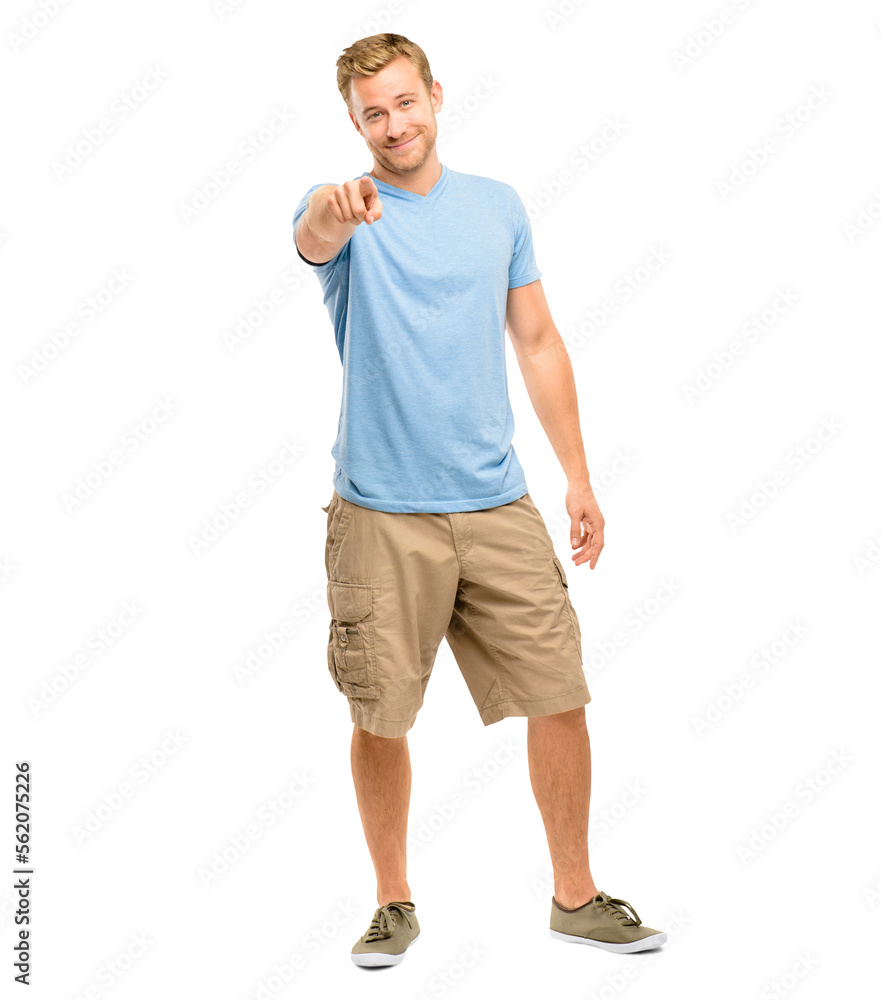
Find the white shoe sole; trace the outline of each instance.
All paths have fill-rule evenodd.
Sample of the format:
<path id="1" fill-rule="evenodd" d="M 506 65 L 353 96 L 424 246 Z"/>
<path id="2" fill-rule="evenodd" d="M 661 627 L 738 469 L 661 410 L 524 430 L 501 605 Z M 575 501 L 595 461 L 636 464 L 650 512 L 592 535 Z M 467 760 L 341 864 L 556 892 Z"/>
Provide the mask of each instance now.
<path id="1" fill-rule="evenodd" d="M 572 935 L 550 929 L 550 936 L 558 940 L 589 945 L 617 953 L 629 953 L 650 950 L 662 946 L 667 940 L 667 934 L 663 932 L 649 936 L 633 942 L 619 943 L 606 942 L 588 938 L 578 935 Z"/>
<path id="2" fill-rule="evenodd" d="M 373 953 L 353 953 L 351 956 L 352 960 L 356 965 L 368 967 L 375 967 L 390 966 L 400 964 L 406 954 L 406 950 L 400 954 L 394 955 L 386 954 L 377 952 Z M 408 948 L 414 944 L 419 939 L 421 932 L 409 942 Z"/>

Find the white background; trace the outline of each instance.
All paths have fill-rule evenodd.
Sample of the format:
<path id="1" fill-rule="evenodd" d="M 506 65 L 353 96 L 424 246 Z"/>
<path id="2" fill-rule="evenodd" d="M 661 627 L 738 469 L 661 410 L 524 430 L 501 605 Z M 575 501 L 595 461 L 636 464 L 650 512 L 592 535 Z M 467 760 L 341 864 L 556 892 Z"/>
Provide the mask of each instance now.
<path id="1" fill-rule="evenodd" d="M 32 761 L 34 992 L 37 997 L 275 996 L 482 997 L 488 993 L 585 997 L 830 997 L 878 975 L 871 953 L 881 928 L 878 790 L 879 406 L 879 4 L 760 2 L 415 3 L 113 2 L 15 0 L 3 6 L 1 271 L 3 288 L 2 459 L 3 841 L 0 919 L 4 980 L 12 984 L 14 761 Z M 374 165 L 337 92 L 335 60 L 346 45 L 379 29 L 401 32 L 422 46 L 445 93 L 437 152 L 447 167 L 509 182 L 532 209 L 535 253 L 553 316 L 572 356 L 589 467 L 606 521 L 606 545 L 596 569 L 567 569 L 584 639 L 593 766 L 590 845 L 595 882 L 671 935 L 662 951 L 626 957 L 554 941 L 547 934 L 552 886 L 544 830 L 529 787 L 523 718 L 483 728 L 445 641 L 410 741 L 413 769 L 409 879 L 424 935 L 400 967 L 374 973 L 353 967 L 348 953 L 375 910 L 375 885 L 349 774 L 349 708 L 327 674 L 324 548 L 341 371 L 317 277 L 294 253 L 292 211 L 310 185 L 355 177 Z M 563 474 L 532 410 L 508 344 L 516 449 L 561 558 L 568 559 Z M 191 541 L 243 490 L 251 504 L 199 552 Z M 248 478 L 280 457 L 279 474 L 259 495 Z M 260 646 L 265 657 L 244 681 L 235 673 Z M 276 651 L 263 643 L 286 622 L 294 626 Z M 210 183 L 234 159 L 241 169 L 221 188 Z M 750 341 L 744 327 L 765 311 L 762 334 Z M 98 145 L 87 138 L 104 118 L 112 125 Z M 770 138 L 777 144 L 758 166 L 754 154 Z"/>

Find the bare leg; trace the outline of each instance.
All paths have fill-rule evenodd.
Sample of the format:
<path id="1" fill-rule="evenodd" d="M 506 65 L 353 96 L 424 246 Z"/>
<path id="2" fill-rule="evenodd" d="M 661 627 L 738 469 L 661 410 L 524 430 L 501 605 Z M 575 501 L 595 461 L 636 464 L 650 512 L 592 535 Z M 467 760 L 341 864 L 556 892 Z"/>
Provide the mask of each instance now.
<path id="1" fill-rule="evenodd" d="M 407 737 L 390 738 L 378 737 L 354 725 L 351 749 L 351 763 L 357 801 L 367 844 L 375 869 L 377 881 L 377 901 L 380 906 L 392 901 L 407 901 L 411 899 L 406 874 L 406 839 L 411 783 L 411 771 Z"/>
<path id="2" fill-rule="evenodd" d="M 531 784 L 544 823 L 554 870 L 554 896 L 559 904 L 568 908 L 577 908 L 591 899 L 599 892 L 590 873 L 587 837 L 590 793 L 590 745 L 586 724 L 584 706 L 569 711 L 546 716 L 528 718 L 528 759 Z"/>

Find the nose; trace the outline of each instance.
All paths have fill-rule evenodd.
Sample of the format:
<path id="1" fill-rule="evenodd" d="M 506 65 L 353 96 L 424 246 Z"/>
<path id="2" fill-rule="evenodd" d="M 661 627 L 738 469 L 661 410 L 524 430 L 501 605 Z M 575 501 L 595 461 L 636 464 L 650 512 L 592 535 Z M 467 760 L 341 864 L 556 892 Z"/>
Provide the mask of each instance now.
<path id="1" fill-rule="evenodd" d="M 402 112 L 395 112 L 388 114 L 387 125 L 387 136 L 391 139 L 395 139 L 399 137 L 404 133 L 406 126 L 405 121 L 406 115 Z"/>

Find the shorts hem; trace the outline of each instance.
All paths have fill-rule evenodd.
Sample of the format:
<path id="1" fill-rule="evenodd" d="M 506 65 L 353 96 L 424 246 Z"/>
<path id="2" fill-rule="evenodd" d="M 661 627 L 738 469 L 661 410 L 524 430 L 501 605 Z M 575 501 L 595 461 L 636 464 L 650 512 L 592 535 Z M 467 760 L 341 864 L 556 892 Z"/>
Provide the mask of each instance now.
<path id="1" fill-rule="evenodd" d="M 586 682 L 574 690 L 554 697 L 534 700 L 522 700 L 512 699 L 481 710 L 479 714 L 485 727 L 508 717 L 521 717 L 542 716 L 560 713 L 588 704 L 592 699 Z"/>
<path id="2" fill-rule="evenodd" d="M 357 726 L 377 736 L 388 738 L 395 738 L 405 735 L 413 727 L 416 717 L 415 713 L 409 720 L 392 720 L 369 715 L 357 707 L 350 701 L 350 713 L 351 721 Z"/>

